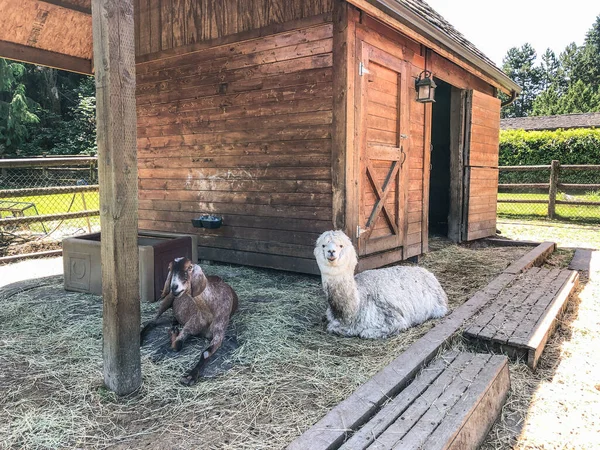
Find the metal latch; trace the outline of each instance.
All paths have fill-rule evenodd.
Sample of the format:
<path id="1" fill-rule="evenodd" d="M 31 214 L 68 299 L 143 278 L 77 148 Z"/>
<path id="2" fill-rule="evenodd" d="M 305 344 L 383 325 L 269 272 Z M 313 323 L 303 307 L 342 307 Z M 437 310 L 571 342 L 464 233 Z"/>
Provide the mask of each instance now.
<path id="1" fill-rule="evenodd" d="M 364 66 L 363 62 L 359 62 L 359 76 L 363 76 L 364 74 L 368 74 L 369 72 Z"/>
<path id="2" fill-rule="evenodd" d="M 356 238 L 360 238 L 361 234 L 365 233 L 368 230 L 363 229 L 362 230 L 360 226 L 357 226 Z"/>

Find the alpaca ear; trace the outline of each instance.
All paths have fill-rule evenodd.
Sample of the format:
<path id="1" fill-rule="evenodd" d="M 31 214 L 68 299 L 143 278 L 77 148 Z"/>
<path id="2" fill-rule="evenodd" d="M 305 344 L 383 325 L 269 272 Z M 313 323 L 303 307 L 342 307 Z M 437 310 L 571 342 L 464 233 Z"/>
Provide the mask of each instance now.
<path id="1" fill-rule="evenodd" d="M 168 266 L 168 273 L 163 289 L 161 293 L 161 298 L 163 298 L 169 294 L 172 277 L 173 262 L 170 262 Z"/>
<path id="2" fill-rule="evenodd" d="M 207 279 L 199 265 L 193 265 L 193 271 L 191 277 L 191 296 L 195 297 L 201 294 L 205 290 L 207 283 Z"/>

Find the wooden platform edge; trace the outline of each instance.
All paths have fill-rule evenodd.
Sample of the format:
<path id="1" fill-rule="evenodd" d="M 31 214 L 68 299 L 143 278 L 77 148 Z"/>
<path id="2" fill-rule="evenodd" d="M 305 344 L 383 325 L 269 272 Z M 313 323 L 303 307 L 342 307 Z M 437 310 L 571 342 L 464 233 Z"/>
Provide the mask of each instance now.
<path id="1" fill-rule="evenodd" d="M 347 431 L 356 430 L 370 419 L 388 399 L 396 395 L 409 384 L 421 368 L 427 364 L 438 354 L 441 349 L 463 325 L 466 320 L 470 318 L 516 278 L 515 274 L 502 273 L 485 287 L 476 293 L 467 301 L 442 320 L 431 330 L 410 346 L 401 354 L 348 397 L 333 408 L 319 421 L 288 445 L 287 450 L 332 450 L 337 448 L 345 441 Z"/>
<path id="2" fill-rule="evenodd" d="M 571 274 L 557 295 L 550 304 L 537 325 L 537 329 L 528 342 L 528 346 L 531 348 L 528 353 L 527 365 L 532 369 L 535 369 L 547 342 L 549 338 L 553 333 L 562 314 L 566 308 L 569 299 L 576 290 L 579 283 L 579 273 L 573 270 Z"/>
<path id="3" fill-rule="evenodd" d="M 496 238 L 490 237 L 484 239 L 484 241 L 491 244 L 495 246 L 505 247 L 520 246 L 537 247 L 542 243 L 537 241 L 522 240 L 512 240 L 504 238 Z"/>
<path id="4" fill-rule="evenodd" d="M 556 243 L 552 242 L 543 242 L 519 259 L 507 267 L 504 271 L 504 273 L 515 274 L 519 274 L 532 267 L 541 264 L 553 253 L 556 248 Z"/>
<path id="5" fill-rule="evenodd" d="M 469 412 L 462 425 L 448 446 L 441 447 L 450 450 L 464 450 L 477 449 L 484 440 L 492 426 L 500 415 L 503 406 L 508 396 L 510 389 L 510 379 L 508 363 L 508 359 L 503 356 L 493 356 L 498 361 L 503 361 L 498 364 L 497 370 L 492 380 L 485 389 L 481 389 L 478 393 L 478 397 L 473 408 Z"/>

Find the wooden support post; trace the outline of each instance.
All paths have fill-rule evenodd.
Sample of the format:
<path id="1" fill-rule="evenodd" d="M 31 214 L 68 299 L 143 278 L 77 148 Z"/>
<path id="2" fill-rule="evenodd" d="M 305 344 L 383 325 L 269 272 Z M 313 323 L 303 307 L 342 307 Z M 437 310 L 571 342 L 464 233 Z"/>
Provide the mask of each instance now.
<path id="1" fill-rule="evenodd" d="M 92 18 L 97 107 L 97 131 L 100 198 L 102 279 L 103 307 L 103 340 L 104 380 L 106 387 L 119 395 L 126 395 L 138 389 L 141 384 L 140 337 L 140 311 L 137 233 L 138 223 L 138 208 L 136 132 L 134 21 L 133 0 L 92 0 Z"/>
<path id="2" fill-rule="evenodd" d="M 549 195 L 548 210 L 548 219 L 554 219 L 555 215 L 555 209 L 557 189 L 560 168 L 560 164 L 558 160 L 552 160 L 551 166 L 550 179 Z"/>

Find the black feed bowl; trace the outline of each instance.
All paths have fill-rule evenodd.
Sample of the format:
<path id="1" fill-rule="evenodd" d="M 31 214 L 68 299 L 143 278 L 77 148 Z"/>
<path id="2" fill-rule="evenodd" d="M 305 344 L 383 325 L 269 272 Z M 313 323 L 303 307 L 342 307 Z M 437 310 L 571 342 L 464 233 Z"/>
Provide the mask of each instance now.
<path id="1" fill-rule="evenodd" d="M 215 229 L 221 227 L 222 223 L 222 217 L 215 216 L 209 215 L 204 215 L 197 218 L 191 219 L 193 227 L 203 227 L 209 229 Z"/>

